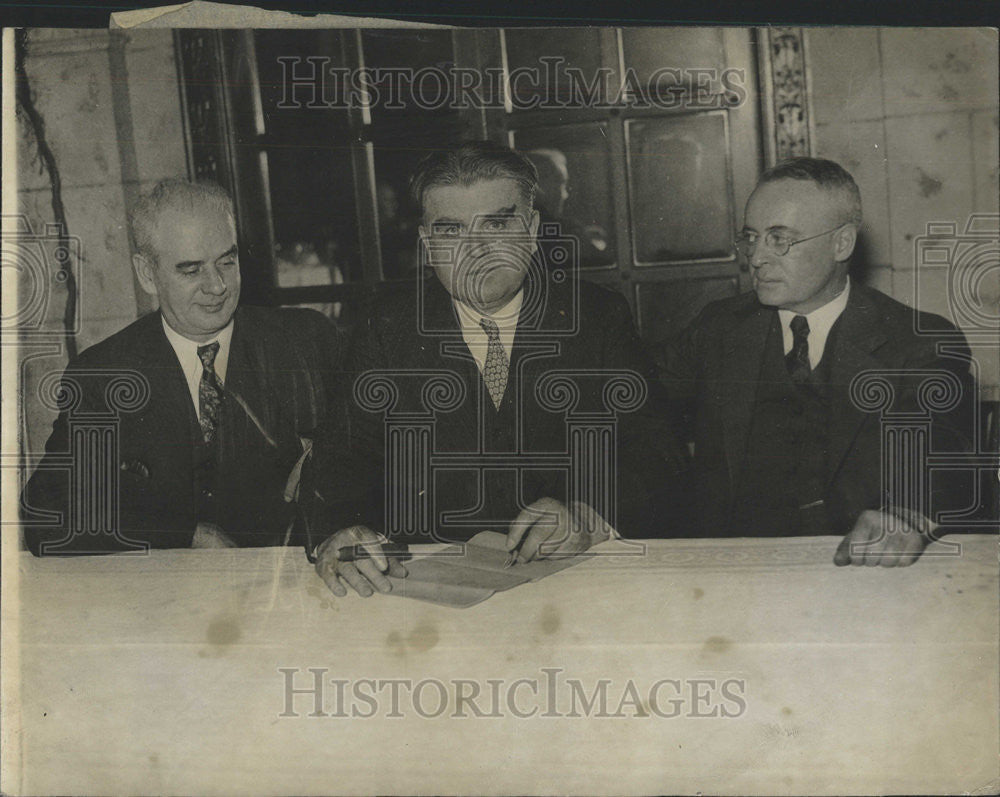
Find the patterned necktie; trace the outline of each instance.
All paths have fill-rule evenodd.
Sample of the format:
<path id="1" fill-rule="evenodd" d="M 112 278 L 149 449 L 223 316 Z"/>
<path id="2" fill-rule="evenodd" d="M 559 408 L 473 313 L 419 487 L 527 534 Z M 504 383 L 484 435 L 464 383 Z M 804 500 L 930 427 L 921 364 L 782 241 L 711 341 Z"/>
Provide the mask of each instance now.
<path id="1" fill-rule="evenodd" d="M 488 347 L 482 375 L 494 404 L 498 411 L 507 384 L 509 365 L 509 360 L 500 339 L 498 325 L 490 319 L 481 318 L 480 325 L 488 337 Z"/>
<path id="2" fill-rule="evenodd" d="M 791 320 L 790 327 L 793 334 L 793 344 L 792 348 L 785 357 L 786 365 L 793 381 L 797 384 L 801 384 L 808 380 L 811 372 L 808 343 L 809 326 L 807 320 L 804 316 L 798 315 Z"/>
<path id="3" fill-rule="evenodd" d="M 215 372 L 214 364 L 220 345 L 217 341 L 204 346 L 199 346 L 197 350 L 198 356 L 204 366 L 199 386 L 199 421 L 205 442 L 209 443 L 214 440 L 218 428 L 222 395 L 222 387 Z"/>

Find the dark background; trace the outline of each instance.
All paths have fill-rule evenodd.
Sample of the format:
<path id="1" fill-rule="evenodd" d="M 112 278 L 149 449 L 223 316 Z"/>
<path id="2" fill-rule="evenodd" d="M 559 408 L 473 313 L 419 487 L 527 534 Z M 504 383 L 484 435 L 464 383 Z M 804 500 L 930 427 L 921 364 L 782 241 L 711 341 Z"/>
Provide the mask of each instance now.
<path id="1" fill-rule="evenodd" d="M 331 13 L 375 17 L 382 16 L 414 21 L 465 26 L 548 26 L 561 24 L 648 25 L 726 23 L 742 25 L 785 24 L 995 26 L 998 6 L 989 0 L 841 0 L 835 3 L 731 2 L 707 2 L 703 0 L 673 0 L 669 2 L 630 4 L 626 14 L 618 3 L 610 8 L 606 0 L 576 0 L 572 5 L 542 0 L 507 0 L 502 4 L 483 2 L 461 3 L 433 0 L 416 3 L 406 0 L 322 2 L 262 0 L 244 5 L 303 14 Z M 5 26 L 50 27 L 107 27 L 110 13 L 172 4 L 168 1 L 118 2 L 97 3 L 41 2 L 0 2 L 0 21 Z"/>

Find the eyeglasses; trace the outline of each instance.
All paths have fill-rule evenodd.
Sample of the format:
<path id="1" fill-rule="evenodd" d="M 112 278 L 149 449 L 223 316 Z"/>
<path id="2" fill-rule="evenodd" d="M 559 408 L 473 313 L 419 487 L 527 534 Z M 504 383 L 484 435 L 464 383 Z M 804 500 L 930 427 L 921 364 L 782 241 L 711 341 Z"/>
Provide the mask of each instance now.
<path id="1" fill-rule="evenodd" d="M 780 256 L 786 255 L 791 247 L 800 243 L 815 239 L 841 229 L 847 223 L 842 223 L 836 227 L 801 239 L 793 240 L 773 230 L 767 232 L 764 237 L 764 245 L 774 254 Z M 753 251 L 760 237 L 758 233 L 744 229 L 734 240 L 734 245 L 738 253 L 748 258 Z"/>

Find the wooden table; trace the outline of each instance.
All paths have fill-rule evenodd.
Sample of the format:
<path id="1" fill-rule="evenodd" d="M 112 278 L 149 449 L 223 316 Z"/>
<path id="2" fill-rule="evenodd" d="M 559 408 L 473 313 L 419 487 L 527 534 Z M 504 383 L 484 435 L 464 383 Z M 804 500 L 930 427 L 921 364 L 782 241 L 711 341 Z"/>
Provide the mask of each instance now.
<path id="1" fill-rule="evenodd" d="M 911 569 L 834 567 L 835 538 L 652 541 L 642 556 L 605 555 L 461 611 L 388 596 L 333 598 L 297 549 L 159 551 L 148 556 L 37 560 L 24 553 L 19 562 L 20 612 L 7 617 L 5 679 L 20 678 L 19 700 L 5 706 L 8 724 L 20 716 L 20 735 L 7 725 L 4 792 L 29 794 L 628 793 L 920 793 L 998 790 L 998 562 L 996 537 L 961 537 L 961 556 L 925 556 Z M 374 717 L 340 717 L 334 679 L 344 681 L 349 710 L 369 712 L 370 704 L 352 697 L 361 679 L 373 679 Z M 458 680 L 478 683 L 483 717 L 457 715 Z M 395 707 L 379 679 L 427 680 L 417 708 L 407 687 Z M 314 694 L 285 692 L 314 686 L 311 668 L 321 672 L 321 716 L 313 716 Z M 573 717 L 571 698 L 599 695 L 606 678 L 607 710 L 577 702 Z M 486 698 L 492 688 L 500 698 L 497 712 Z"/>

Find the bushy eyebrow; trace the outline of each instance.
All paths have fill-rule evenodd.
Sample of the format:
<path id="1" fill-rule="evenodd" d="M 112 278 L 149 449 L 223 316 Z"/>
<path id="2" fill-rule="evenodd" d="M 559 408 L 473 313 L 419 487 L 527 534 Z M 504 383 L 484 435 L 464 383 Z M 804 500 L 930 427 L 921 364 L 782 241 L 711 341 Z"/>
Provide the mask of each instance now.
<path id="1" fill-rule="evenodd" d="M 489 217 L 507 217 L 515 215 L 516 204 L 508 207 L 502 208 L 489 214 L 483 214 Z"/>
<path id="2" fill-rule="evenodd" d="M 516 215 L 517 205 L 515 204 L 510 206 L 501 208 L 490 213 L 480 214 L 479 218 L 493 218 L 510 217 Z M 458 219 L 447 217 L 443 217 L 432 220 L 431 225 L 439 225 L 454 224 L 462 226 L 464 222 Z"/>

